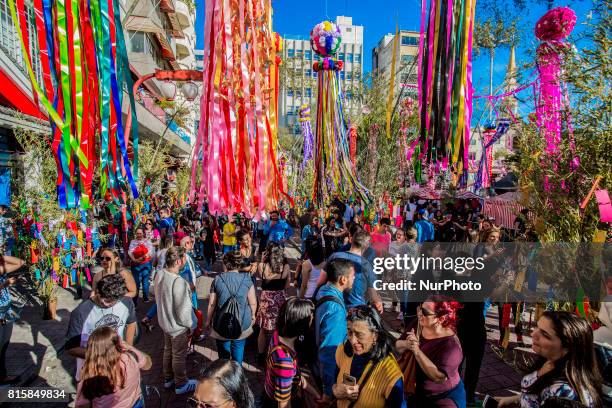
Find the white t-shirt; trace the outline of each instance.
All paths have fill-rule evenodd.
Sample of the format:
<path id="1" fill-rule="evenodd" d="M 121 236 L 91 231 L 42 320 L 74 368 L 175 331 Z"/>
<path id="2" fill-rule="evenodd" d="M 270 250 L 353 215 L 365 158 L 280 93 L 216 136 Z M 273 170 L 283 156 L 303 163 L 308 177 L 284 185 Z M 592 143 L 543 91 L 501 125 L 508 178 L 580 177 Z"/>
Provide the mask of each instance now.
<path id="1" fill-rule="evenodd" d="M 87 348 L 87 343 L 90 335 L 96 328 L 107 326 L 113 327 L 120 336 L 125 340 L 125 329 L 127 325 L 136 321 L 136 317 L 134 305 L 132 299 L 127 297 L 123 297 L 114 306 L 107 308 L 102 308 L 95 303 L 90 299 L 83 302 L 73 310 L 70 316 L 70 320 L 67 335 L 67 341 L 76 342 L 76 336 L 80 338 L 80 347 Z M 80 378 L 80 370 L 85 360 L 77 358 L 77 379 Z"/>

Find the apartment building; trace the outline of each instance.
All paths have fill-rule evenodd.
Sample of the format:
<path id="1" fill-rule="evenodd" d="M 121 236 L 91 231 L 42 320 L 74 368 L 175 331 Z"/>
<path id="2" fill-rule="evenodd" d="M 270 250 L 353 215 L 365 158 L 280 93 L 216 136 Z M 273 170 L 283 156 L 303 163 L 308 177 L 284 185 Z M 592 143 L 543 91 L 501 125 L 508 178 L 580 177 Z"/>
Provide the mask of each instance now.
<path id="1" fill-rule="evenodd" d="M 398 34 L 399 38 L 397 43 L 395 73 L 395 81 L 394 94 L 399 95 L 401 91 L 402 97 L 411 97 L 416 99 L 418 93 L 417 88 L 418 58 L 419 32 L 404 30 L 400 30 Z M 395 34 L 386 34 L 372 51 L 372 71 L 377 74 L 382 76 L 388 81 L 390 77 L 393 53 L 393 47 Z"/>
<path id="2" fill-rule="evenodd" d="M 300 106 L 304 104 L 316 105 L 317 81 L 317 73 L 312 70 L 313 62 L 322 60 L 311 48 L 309 36 L 300 36 L 286 35 L 284 39 L 283 53 L 282 57 L 283 63 L 280 94 L 279 99 L 279 127 L 287 126 L 293 134 L 300 134 L 300 129 L 298 120 L 298 111 Z M 344 101 L 346 109 L 353 110 L 357 108 L 358 103 L 354 95 L 363 75 L 363 39 L 364 27 L 359 25 L 353 25 L 352 17 L 338 16 L 335 21 L 342 33 L 342 41 L 335 58 L 344 62 L 344 68 L 339 74 L 341 88 L 344 93 Z"/>

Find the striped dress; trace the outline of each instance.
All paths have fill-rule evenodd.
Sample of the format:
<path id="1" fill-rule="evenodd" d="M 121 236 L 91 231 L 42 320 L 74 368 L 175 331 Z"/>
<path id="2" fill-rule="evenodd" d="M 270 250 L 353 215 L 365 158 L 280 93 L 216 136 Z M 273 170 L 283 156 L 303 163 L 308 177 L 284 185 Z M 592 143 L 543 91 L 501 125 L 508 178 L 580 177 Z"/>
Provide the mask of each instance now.
<path id="1" fill-rule="evenodd" d="M 301 376 L 295 352 L 284 344 L 280 343 L 277 330 L 275 331 L 272 338 L 266 364 L 266 372 L 264 388 L 265 389 L 264 402 L 264 407 L 271 406 L 277 407 L 277 402 L 283 402 L 295 399 L 301 383 Z"/>

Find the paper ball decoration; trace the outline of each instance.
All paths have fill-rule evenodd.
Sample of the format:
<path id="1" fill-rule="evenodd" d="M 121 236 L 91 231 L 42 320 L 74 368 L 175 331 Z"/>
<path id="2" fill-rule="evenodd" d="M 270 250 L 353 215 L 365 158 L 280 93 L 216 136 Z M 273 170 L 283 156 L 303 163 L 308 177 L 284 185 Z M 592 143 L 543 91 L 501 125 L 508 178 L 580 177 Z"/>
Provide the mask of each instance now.
<path id="1" fill-rule="evenodd" d="M 549 11 L 540 18 L 536 24 L 535 30 L 535 34 L 538 39 L 542 41 L 556 41 L 564 39 L 569 35 L 575 26 L 577 17 L 575 13 L 572 9 L 565 7 L 558 7 Z"/>
<path id="2" fill-rule="evenodd" d="M 311 46 L 314 52 L 323 57 L 329 57 L 335 55 L 341 43 L 342 35 L 340 29 L 335 23 L 328 21 L 324 21 L 316 25 L 311 31 L 310 38 Z"/>

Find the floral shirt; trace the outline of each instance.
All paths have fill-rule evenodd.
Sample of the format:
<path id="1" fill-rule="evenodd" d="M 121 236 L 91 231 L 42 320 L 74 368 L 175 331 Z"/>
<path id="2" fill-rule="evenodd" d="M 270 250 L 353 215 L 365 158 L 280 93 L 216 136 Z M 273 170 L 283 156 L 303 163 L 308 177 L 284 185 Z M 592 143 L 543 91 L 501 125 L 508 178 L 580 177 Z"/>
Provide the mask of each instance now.
<path id="1" fill-rule="evenodd" d="M 538 377 L 537 374 L 537 370 L 523 377 L 521 384 L 521 388 L 522 390 L 520 404 L 520 408 L 538 408 L 548 399 L 554 397 L 558 397 L 576 401 L 580 400 L 579 396 L 570 385 L 567 381 L 556 381 L 547 387 L 545 387 L 539 394 L 531 394 L 527 392 L 527 388 L 534 384 Z M 587 402 L 586 406 L 590 408 L 594 407 L 594 403 L 590 395 L 584 393 L 583 396 Z"/>

